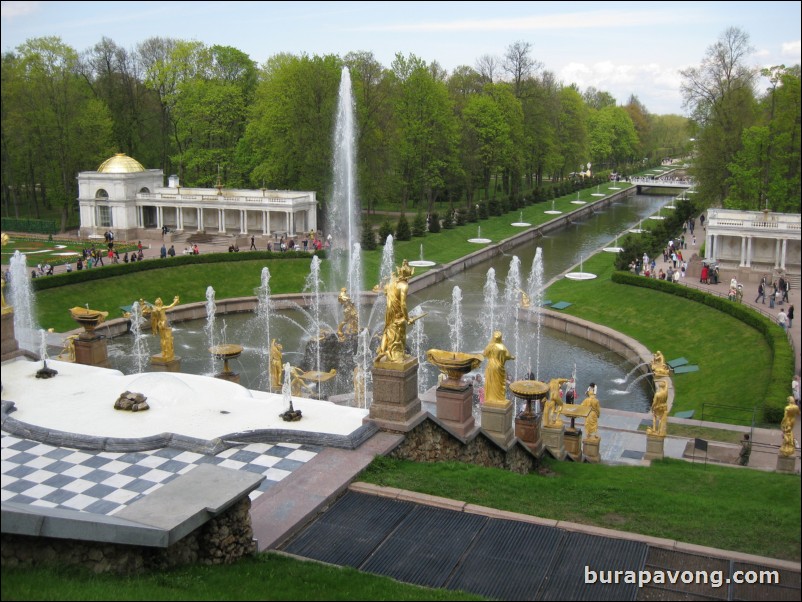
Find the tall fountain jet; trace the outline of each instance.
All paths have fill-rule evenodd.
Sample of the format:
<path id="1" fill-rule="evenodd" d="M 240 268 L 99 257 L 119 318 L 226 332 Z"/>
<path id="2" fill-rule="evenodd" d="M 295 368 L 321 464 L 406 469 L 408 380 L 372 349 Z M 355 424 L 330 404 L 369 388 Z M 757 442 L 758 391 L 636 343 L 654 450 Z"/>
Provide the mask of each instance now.
<path id="1" fill-rule="evenodd" d="M 342 70 L 335 127 L 334 146 L 334 182 L 332 198 L 328 209 L 327 226 L 332 242 L 331 256 L 333 283 L 331 290 L 337 290 L 347 281 L 348 292 L 359 310 L 360 295 L 362 288 L 359 252 L 353 245 L 360 240 L 360 209 L 357 194 L 356 169 L 356 128 L 351 80 L 349 69 L 345 67 Z"/>

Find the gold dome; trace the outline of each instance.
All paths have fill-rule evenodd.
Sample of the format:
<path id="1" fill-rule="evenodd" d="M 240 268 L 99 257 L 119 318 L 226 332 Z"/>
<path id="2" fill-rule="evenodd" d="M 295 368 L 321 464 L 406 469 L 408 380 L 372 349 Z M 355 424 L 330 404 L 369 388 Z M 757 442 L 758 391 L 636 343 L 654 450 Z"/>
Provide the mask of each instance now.
<path id="1" fill-rule="evenodd" d="M 145 169 L 139 162 L 123 153 L 117 153 L 112 157 L 103 162 L 97 169 L 97 173 L 129 173 L 144 172 Z"/>

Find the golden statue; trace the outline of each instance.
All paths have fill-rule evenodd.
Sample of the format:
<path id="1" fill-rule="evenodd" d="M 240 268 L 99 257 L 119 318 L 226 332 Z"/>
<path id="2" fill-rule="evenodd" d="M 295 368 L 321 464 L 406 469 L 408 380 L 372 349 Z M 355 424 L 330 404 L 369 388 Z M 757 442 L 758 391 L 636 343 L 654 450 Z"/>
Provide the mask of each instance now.
<path id="1" fill-rule="evenodd" d="M 562 412 L 563 402 L 560 392 L 562 384 L 569 382 L 569 379 L 563 378 L 554 378 L 549 381 L 549 398 L 545 405 L 543 413 L 544 414 L 543 421 L 544 426 L 558 428 L 562 426 L 562 422 L 560 416 Z"/>
<path id="2" fill-rule="evenodd" d="M 355 336 L 358 332 L 358 313 L 355 305 L 347 293 L 346 288 L 342 287 L 338 299 L 339 303 L 343 305 L 344 311 L 344 319 L 338 326 L 337 334 L 340 341 L 344 341 L 347 336 Z"/>
<path id="3" fill-rule="evenodd" d="M 161 361 L 169 361 L 174 359 L 174 344 L 172 330 L 167 320 L 166 311 L 176 306 L 179 302 L 179 296 L 175 296 L 172 304 L 168 305 L 164 305 L 161 297 L 157 298 L 153 305 L 146 304 L 144 300 L 140 300 L 140 305 L 143 317 L 150 315 L 152 334 L 160 336 L 161 356 Z"/>
<path id="4" fill-rule="evenodd" d="M 495 331 L 492 336 L 491 340 L 483 352 L 483 356 L 487 359 L 487 365 L 485 369 L 485 403 L 489 405 L 503 406 L 507 403 L 506 394 L 506 371 L 505 364 L 507 361 L 516 359 L 509 352 L 502 342 L 502 333 L 499 331 Z"/>
<path id="5" fill-rule="evenodd" d="M 651 366 L 652 372 L 655 377 L 665 377 L 670 375 L 670 368 L 666 362 L 663 354 L 659 350 L 654 354 Z"/>
<path id="6" fill-rule="evenodd" d="M 409 318 L 407 307 L 408 280 L 414 273 L 414 268 L 410 267 L 405 258 L 384 288 L 386 300 L 385 327 L 378 350 L 376 360 L 380 362 L 402 363 L 406 356 L 406 328 L 424 315 Z"/>
<path id="7" fill-rule="evenodd" d="M 283 346 L 274 339 L 272 339 L 269 360 L 269 365 L 271 381 L 271 385 L 274 390 L 280 389 L 282 384 L 283 366 L 283 359 L 282 354 Z"/>
<path id="8" fill-rule="evenodd" d="M 304 371 L 298 367 L 291 367 L 291 394 L 294 396 L 301 396 L 307 394 L 313 393 L 312 389 L 307 385 L 306 381 L 302 378 Z"/>
<path id="9" fill-rule="evenodd" d="M 784 417 L 781 423 L 782 438 L 782 443 L 778 454 L 783 457 L 789 457 L 793 456 L 796 448 L 794 439 L 793 430 L 797 417 L 800 413 L 800 410 L 792 396 L 787 397 L 788 404 L 785 408 Z"/>
<path id="10" fill-rule="evenodd" d="M 651 410 L 653 415 L 653 426 L 647 429 L 647 433 L 654 436 L 665 437 L 667 433 L 668 393 L 668 386 L 666 382 L 661 380 L 656 382 L 658 387 L 654 396 Z"/>
<path id="11" fill-rule="evenodd" d="M 521 308 L 528 309 L 531 305 L 531 300 L 528 294 L 524 291 L 519 289 L 519 290 L 521 294 L 521 300 L 520 304 Z"/>
<path id="12" fill-rule="evenodd" d="M 75 362 L 75 341 L 80 335 L 71 335 L 64 338 L 63 343 L 63 348 L 59 355 L 55 358 L 61 361 L 70 362 Z M 50 332 L 53 329 L 49 329 Z"/>
<path id="13" fill-rule="evenodd" d="M 589 389 L 588 396 L 582 401 L 581 405 L 590 407 L 590 413 L 585 420 L 585 440 L 596 441 L 599 441 L 598 430 L 598 423 L 601 411 L 600 408 L 600 403 L 595 394 L 595 391 Z"/>

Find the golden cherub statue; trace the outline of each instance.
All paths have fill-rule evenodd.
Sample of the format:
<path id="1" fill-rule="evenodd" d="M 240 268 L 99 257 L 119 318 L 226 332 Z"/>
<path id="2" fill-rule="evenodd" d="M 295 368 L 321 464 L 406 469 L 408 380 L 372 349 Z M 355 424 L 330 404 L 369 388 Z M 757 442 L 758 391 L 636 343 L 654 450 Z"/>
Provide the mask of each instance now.
<path id="1" fill-rule="evenodd" d="M 283 371 L 283 356 L 282 354 L 283 346 L 274 339 L 272 339 L 269 358 L 271 385 L 272 389 L 277 390 L 281 388 Z"/>
<path id="2" fill-rule="evenodd" d="M 666 362 L 664 356 L 661 351 L 657 351 L 654 355 L 651 363 L 651 367 L 654 377 L 665 377 L 670 375 L 670 368 Z"/>
<path id="3" fill-rule="evenodd" d="M 600 408 L 600 402 L 596 397 L 594 389 L 589 389 L 587 397 L 582 401 L 581 405 L 590 407 L 590 413 L 585 420 L 585 439 L 591 441 L 599 441 L 598 430 L 598 423 L 601 411 Z"/>
<path id="4" fill-rule="evenodd" d="M 179 296 L 175 296 L 173 302 L 169 305 L 165 305 L 160 297 L 156 299 L 155 303 L 152 305 L 145 304 L 144 300 L 140 300 L 140 305 L 143 316 L 150 316 L 152 333 L 160 336 L 161 356 L 162 361 L 169 361 L 175 359 L 174 348 L 174 344 L 172 330 L 167 320 L 166 311 L 176 306 L 180 301 Z"/>

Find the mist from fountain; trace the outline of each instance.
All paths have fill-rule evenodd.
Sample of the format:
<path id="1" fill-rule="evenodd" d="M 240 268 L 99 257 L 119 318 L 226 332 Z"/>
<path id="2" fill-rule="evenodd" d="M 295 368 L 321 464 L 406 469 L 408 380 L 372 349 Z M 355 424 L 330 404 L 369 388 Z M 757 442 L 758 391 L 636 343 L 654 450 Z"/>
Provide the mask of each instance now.
<path id="1" fill-rule="evenodd" d="M 215 292 L 212 286 L 208 286 L 206 290 L 206 324 L 204 328 L 207 339 L 208 347 L 211 348 L 217 344 L 216 340 L 215 325 L 216 309 L 215 296 Z M 210 363 L 209 374 L 214 374 L 215 370 L 215 360 L 214 355 L 210 354 Z"/>
<path id="2" fill-rule="evenodd" d="M 370 402 L 373 396 L 368 393 L 372 391 L 372 353 L 370 349 L 370 331 L 366 328 L 362 328 L 359 333 L 358 338 L 357 354 L 354 357 L 355 364 L 360 373 L 362 381 L 362 392 L 357 392 L 355 382 L 355 398 L 364 393 L 359 406 L 366 409 L 370 406 Z"/>
<path id="3" fill-rule="evenodd" d="M 361 275 L 362 271 L 361 250 L 361 245 L 358 241 L 352 244 L 352 253 L 349 268 L 349 286 L 357 286 L 357 288 L 349 288 L 348 292 L 356 309 L 357 316 L 361 316 L 362 302 L 362 282 Z"/>
<path id="4" fill-rule="evenodd" d="M 541 335 L 542 325 L 542 313 L 544 278 L 542 248 L 537 246 L 529 277 L 527 281 L 527 288 L 532 310 L 536 313 L 535 346 L 535 378 L 539 381 Z M 531 365 L 531 351 L 528 364 Z"/>
<path id="5" fill-rule="evenodd" d="M 419 394 L 423 394 L 426 389 L 425 383 L 427 382 L 426 375 L 429 364 L 426 360 L 427 338 L 424 331 L 424 319 L 418 319 L 413 323 L 411 332 L 412 348 L 412 355 L 418 359 L 418 384 Z M 410 318 L 421 317 L 424 313 L 422 305 L 416 305 L 409 313 Z"/>
<path id="6" fill-rule="evenodd" d="M 321 294 L 320 265 L 320 260 L 318 256 L 314 256 L 311 263 L 310 272 L 306 279 L 305 285 L 303 291 L 310 294 L 310 309 L 309 314 L 311 321 L 308 331 L 312 338 L 312 342 L 314 346 L 315 370 L 321 372 L 321 347 L 320 343 L 321 321 L 321 310 L 320 306 Z"/>
<path id="7" fill-rule="evenodd" d="M 488 318 L 487 323 L 487 342 L 491 339 L 494 331 L 497 330 L 497 322 L 496 309 L 498 305 L 498 286 L 495 279 L 495 269 L 491 267 L 488 270 L 483 290 L 484 296 L 484 306 L 489 313 L 485 316 Z"/>
<path id="8" fill-rule="evenodd" d="M 130 314 L 130 328 L 133 338 L 133 353 L 136 364 L 135 368 L 137 373 L 144 372 L 148 353 L 144 340 L 144 335 L 142 331 L 142 326 L 143 322 L 142 315 L 142 310 L 138 301 L 135 301 L 132 306 Z"/>
<path id="9" fill-rule="evenodd" d="M 632 387 L 641 381 L 653 375 L 650 371 L 641 375 L 636 378 L 631 382 L 627 386 L 624 390 L 610 390 L 609 392 L 610 394 L 619 395 L 630 393 Z"/>
<path id="10" fill-rule="evenodd" d="M 27 256 L 16 250 L 10 259 L 10 266 L 11 280 L 10 284 L 11 294 L 11 304 L 14 309 L 14 325 L 15 335 L 21 346 L 28 348 L 34 344 L 35 338 L 33 334 L 38 328 L 36 321 L 35 300 L 31 279 L 27 269 Z M 24 344 L 27 340 L 28 345 Z M 28 349 L 33 351 L 36 349 Z"/>
<path id="11" fill-rule="evenodd" d="M 519 297 L 521 289 L 520 260 L 518 256 L 513 256 L 510 265 L 505 281 L 504 298 L 504 303 L 502 307 L 502 318 L 501 322 L 505 333 L 512 332 L 512 353 L 516 359 L 512 365 L 512 372 L 513 380 L 518 380 L 518 368 L 520 356 L 520 348 L 519 343 L 520 339 L 519 322 L 518 317 Z"/>
<path id="12" fill-rule="evenodd" d="M 362 290 L 361 269 L 354 265 L 355 256 L 353 244 L 359 239 L 360 229 L 360 214 L 357 196 L 356 165 L 356 125 L 350 72 L 347 67 L 342 67 L 336 118 L 335 122 L 333 174 L 334 178 L 332 197 L 328 207 L 328 229 L 332 239 L 331 260 L 333 285 L 331 290 L 338 290 L 347 279 L 347 290 L 352 299 L 358 297 Z"/>
<path id="13" fill-rule="evenodd" d="M 463 328 L 462 307 L 462 292 L 459 286 L 454 286 L 452 293 L 452 297 L 451 310 L 447 319 L 450 333 L 450 337 L 451 351 L 457 352 L 462 351 L 463 342 L 462 335 Z"/>
<path id="14" fill-rule="evenodd" d="M 649 365 L 649 362 L 643 362 L 638 364 L 629 371 L 624 378 L 618 378 L 612 381 L 618 384 L 622 384 L 626 383 L 633 374 L 640 368 Z"/>
<path id="15" fill-rule="evenodd" d="M 260 286 L 257 293 L 257 323 L 262 329 L 265 334 L 264 344 L 260 345 L 258 349 L 261 360 L 260 364 L 265 367 L 261 374 L 259 386 L 264 386 L 266 391 L 272 391 L 273 387 L 271 370 L 269 369 L 270 363 L 270 347 L 272 342 L 270 329 L 271 307 L 271 292 L 270 283 L 271 275 L 268 267 L 263 267 L 261 273 L 260 282 Z M 266 380 L 263 384 L 262 379 Z"/>

